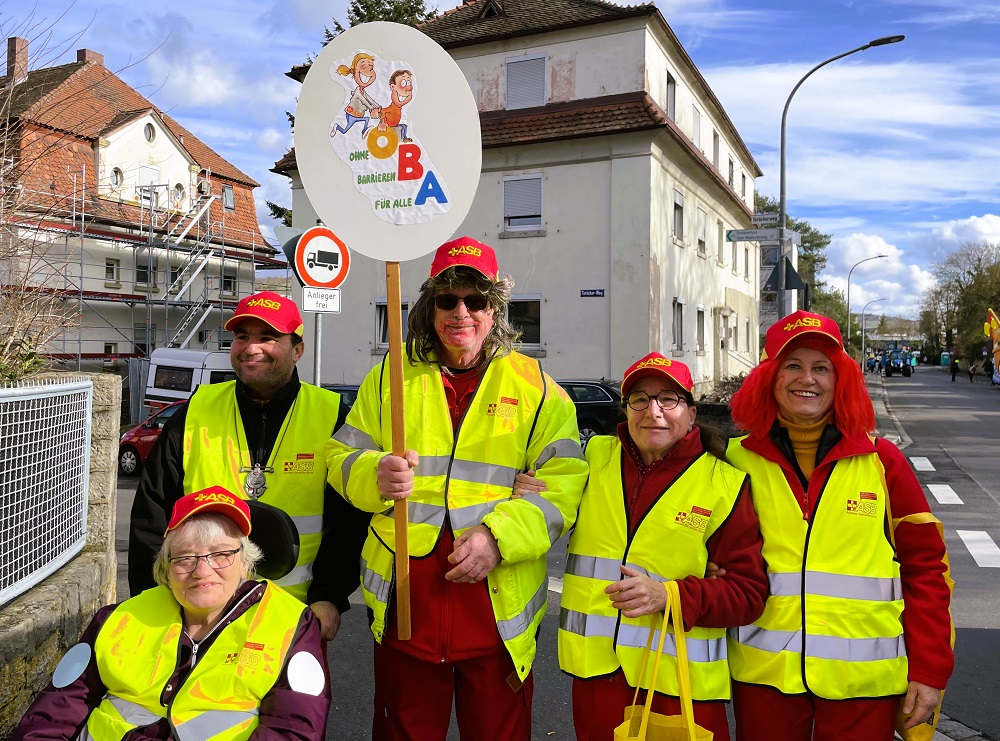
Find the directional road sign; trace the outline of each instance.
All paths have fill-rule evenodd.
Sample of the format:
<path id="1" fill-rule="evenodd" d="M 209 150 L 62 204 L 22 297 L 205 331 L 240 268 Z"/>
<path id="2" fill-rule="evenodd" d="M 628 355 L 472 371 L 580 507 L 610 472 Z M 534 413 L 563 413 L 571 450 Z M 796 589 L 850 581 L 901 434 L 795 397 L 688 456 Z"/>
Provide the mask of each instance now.
<path id="1" fill-rule="evenodd" d="M 774 240 L 778 239 L 778 228 L 772 228 L 768 229 L 750 229 L 726 230 L 726 241 L 733 242 L 767 240 L 769 239 Z"/>
<path id="2" fill-rule="evenodd" d="M 748 229 L 726 230 L 726 241 L 732 242 L 753 241 L 773 241 L 776 243 L 778 239 L 778 228 L 768 228 L 764 229 Z M 801 244 L 801 235 L 793 230 L 785 229 L 785 238 L 795 244 Z"/>

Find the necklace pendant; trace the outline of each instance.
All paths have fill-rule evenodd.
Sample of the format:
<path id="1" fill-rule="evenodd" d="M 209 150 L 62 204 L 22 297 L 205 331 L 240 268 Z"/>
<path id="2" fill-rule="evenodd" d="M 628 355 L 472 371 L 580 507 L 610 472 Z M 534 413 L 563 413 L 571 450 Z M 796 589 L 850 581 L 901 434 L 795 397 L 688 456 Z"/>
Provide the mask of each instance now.
<path id="1" fill-rule="evenodd" d="M 258 500 L 263 494 L 267 487 L 265 474 L 269 472 L 273 472 L 273 468 L 269 467 L 265 467 L 259 464 L 254 464 L 252 468 L 241 467 L 240 472 L 247 473 L 244 486 L 245 491 L 248 497 L 253 501 Z"/>

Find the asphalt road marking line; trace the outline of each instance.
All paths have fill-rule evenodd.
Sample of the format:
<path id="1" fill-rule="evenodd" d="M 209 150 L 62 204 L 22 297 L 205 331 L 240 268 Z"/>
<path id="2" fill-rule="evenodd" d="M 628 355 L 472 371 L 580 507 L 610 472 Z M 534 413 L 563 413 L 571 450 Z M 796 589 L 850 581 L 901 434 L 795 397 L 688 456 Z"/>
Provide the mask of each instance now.
<path id="1" fill-rule="evenodd" d="M 939 504 L 965 504 L 950 485 L 944 484 L 928 484 L 927 487 Z"/>
<path id="2" fill-rule="evenodd" d="M 932 472 L 937 470 L 926 457 L 910 457 L 911 464 L 916 471 L 923 471 Z"/>
<path id="3" fill-rule="evenodd" d="M 548 579 L 548 591 L 557 593 L 562 594 L 563 588 L 563 578 L 553 577 L 549 576 Z"/>
<path id="4" fill-rule="evenodd" d="M 986 531 L 972 531 L 956 530 L 979 567 L 991 567 L 1000 568 L 1000 549 Z"/>

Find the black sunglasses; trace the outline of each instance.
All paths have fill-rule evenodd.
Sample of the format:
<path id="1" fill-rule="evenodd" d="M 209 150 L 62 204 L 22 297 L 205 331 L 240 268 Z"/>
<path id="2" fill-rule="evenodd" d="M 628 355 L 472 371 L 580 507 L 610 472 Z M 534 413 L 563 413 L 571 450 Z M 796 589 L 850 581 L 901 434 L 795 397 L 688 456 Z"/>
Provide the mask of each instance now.
<path id="1" fill-rule="evenodd" d="M 439 294 L 435 295 L 434 300 L 436 308 L 446 311 L 450 311 L 456 308 L 460 300 L 469 312 L 476 312 L 483 311 L 489 306 L 489 300 L 486 295 L 477 293 L 462 297 L 452 294 Z"/>

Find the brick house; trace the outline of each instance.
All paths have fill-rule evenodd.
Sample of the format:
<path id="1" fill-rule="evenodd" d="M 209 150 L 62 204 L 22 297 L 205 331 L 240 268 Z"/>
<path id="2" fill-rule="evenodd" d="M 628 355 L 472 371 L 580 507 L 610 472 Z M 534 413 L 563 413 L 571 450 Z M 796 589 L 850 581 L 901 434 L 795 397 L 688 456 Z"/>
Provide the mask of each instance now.
<path id="1" fill-rule="evenodd" d="M 216 349 L 227 344 L 221 324 L 240 297 L 253 291 L 255 266 L 272 265 L 275 251 L 262 236 L 255 212 L 254 189 L 260 185 L 106 68 L 101 54 L 81 48 L 74 63 L 29 70 L 28 41 L 12 37 L 7 40 L 7 74 L 0 78 L 0 113 L 5 123 L 0 177 L 3 187 L 3 238 L 27 246 L 0 265 L 5 292 L 20 284 L 51 295 L 73 309 L 76 321 L 42 351 L 68 368 L 122 368 L 124 358 L 144 357 L 156 346 Z"/>

